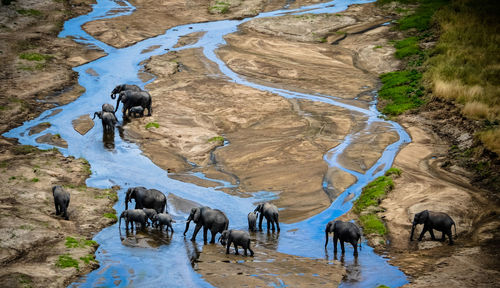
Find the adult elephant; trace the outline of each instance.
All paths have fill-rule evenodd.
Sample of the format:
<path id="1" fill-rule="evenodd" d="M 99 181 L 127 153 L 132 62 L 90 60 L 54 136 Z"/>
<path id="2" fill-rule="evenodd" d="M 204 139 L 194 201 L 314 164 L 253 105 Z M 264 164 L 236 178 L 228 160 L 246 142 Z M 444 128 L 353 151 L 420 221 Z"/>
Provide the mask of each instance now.
<path id="1" fill-rule="evenodd" d="M 344 242 L 351 243 L 354 249 L 354 256 L 358 255 L 357 246 L 359 240 L 361 248 L 361 232 L 358 226 L 353 223 L 349 222 L 345 222 L 338 220 L 332 220 L 326 225 L 325 234 L 326 240 L 325 245 L 325 249 L 327 248 L 328 240 L 328 234 L 332 232 L 334 233 L 333 237 L 334 245 L 334 253 L 337 253 L 337 241 L 340 240 L 341 250 L 343 254 L 345 253 Z"/>
<path id="2" fill-rule="evenodd" d="M 120 101 L 124 104 L 122 110 L 125 117 L 128 110 L 133 107 L 140 106 L 144 109 L 148 109 L 148 116 L 151 116 L 152 111 L 151 107 L 152 103 L 152 99 L 150 94 L 145 91 L 131 91 L 129 90 L 120 92 L 116 106 L 115 113 L 118 109 Z"/>
<path id="3" fill-rule="evenodd" d="M 279 223 L 279 219 L 278 208 L 274 205 L 270 203 L 262 203 L 264 204 L 259 204 L 254 211 L 254 212 L 258 212 L 260 213 L 259 218 L 259 230 L 263 231 L 262 230 L 262 225 L 263 217 L 265 217 L 267 222 L 267 228 L 268 232 L 270 229 L 271 224 L 272 226 L 272 231 L 276 230 L 275 229 L 275 225 L 276 223 L 278 233 L 280 230 Z"/>
<path id="4" fill-rule="evenodd" d="M 126 193 L 125 204 L 125 209 L 128 210 L 128 203 L 134 199 L 136 204 L 135 205 L 135 209 L 139 209 L 148 208 L 156 210 L 157 213 L 162 213 L 166 211 L 167 200 L 165 195 L 160 191 L 156 189 L 147 189 L 144 187 L 133 187 L 128 189 Z"/>
<path id="5" fill-rule="evenodd" d="M 205 206 L 201 207 L 192 208 L 189 216 L 186 223 L 186 227 L 183 235 L 185 236 L 189 228 L 190 222 L 193 220 L 196 224 L 194 232 L 191 238 L 191 241 L 195 241 L 198 232 L 203 226 L 203 235 L 204 243 L 207 243 L 207 231 L 210 230 L 212 237 L 210 243 L 215 243 L 215 236 L 217 233 L 221 233 L 228 228 L 229 220 L 225 214 L 225 213 L 217 209 L 213 209 L 209 207 Z"/>
<path id="6" fill-rule="evenodd" d="M 136 91 L 138 92 L 143 90 L 138 86 L 136 85 L 124 84 L 120 84 L 122 85 L 118 85 L 112 90 L 111 94 L 111 98 L 114 99 L 116 99 L 116 94 L 118 94 L 123 91 Z"/>
<path id="7" fill-rule="evenodd" d="M 448 235 L 449 241 L 449 245 L 453 245 L 452 234 L 452 226 L 455 226 L 455 236 L 456 234 L 456 225 L 452 218 L 448 214 L 441 212 L 436 212 L 425 210 L 415 214 L 411 230 L 410 241 L 412 241 L 415 228 L 417 224 L 424 224 L 423 229 L 417 241 L 421 241 L 424 235 L 428 230 L 430 234 L 432 239 L 432 240 L 436 240 L 432 229 L 442 232 L 442 236 L 441 241 L 444 242 L 445 240 L 445 235 Z"/>

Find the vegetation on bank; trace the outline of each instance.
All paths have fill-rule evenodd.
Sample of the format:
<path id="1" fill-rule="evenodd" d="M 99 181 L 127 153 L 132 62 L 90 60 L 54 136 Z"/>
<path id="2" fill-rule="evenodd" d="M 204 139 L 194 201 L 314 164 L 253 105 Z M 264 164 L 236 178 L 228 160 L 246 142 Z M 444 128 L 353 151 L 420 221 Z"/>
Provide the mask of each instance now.
<path id="1" fill-rule="evenodd" d="M 385 176 L 380 176 L 363 188 L 362 192 L 358 199 L 354 202 L 353 211 L 359 215 L 359 221 L 363 229 L 365 235 L 376 234 L 376 235 L 385 236 L 387 232 L 384 222 L 380 219 L 376 213 L 380 210 L 379 203 L 385 198 L 386 194 L 394 188 L 393 177 L 399 177 L 401 170 L 397 168 L 392 168 L 385 172 Z"/>

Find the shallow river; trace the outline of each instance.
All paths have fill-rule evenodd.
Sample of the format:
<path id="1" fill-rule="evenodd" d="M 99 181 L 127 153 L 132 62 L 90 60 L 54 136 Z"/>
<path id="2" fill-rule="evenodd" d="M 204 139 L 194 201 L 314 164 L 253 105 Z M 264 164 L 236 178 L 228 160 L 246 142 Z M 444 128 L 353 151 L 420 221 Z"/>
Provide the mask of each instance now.
<path id="1" fill-rule="evenodd" d="M 230 220 L 230 226 L 234 229 L 247 229 L 246 214 L 254 208 L 256 202 L 278 197 L 271 192 L 262 191 L 249 198 L 241 198 L 229 195 L 216 188 L 207 188 L 169 178 L 167 172 L 158 167 L 142 154 L 137 145 L 121 138 L 119 133 L 115 133 L 113 148 L 102 144 L 102 128 L 99 123 L 83 137 L 72 128 L 72 120 L 83 114 L 90 114 L 100 109 L 101 103 L 112 102 L 109 97 L 110 91 L 119 83 L 146 85 L 138 77 L 141 62 L 152 56 L 189 48 L 202 47 L 207 58 L 216 63 L 230 81 L 290 98 L 308 99 L 342 107 L 365 116 L 368 123 L 383 122 L 391 126 L 399 135 L 399 140 L 387 146 L 381 158 L 364 174 L 346 169 L 338 164 L 336 159 L 357 135 L 348 135 L 340 145 L 325 154 L 324 159 L 330 166 L 339 168 L 355 176 L 358 180 L 336 199 L 327 210 L 302 222 L 281 225 L 281 234 L 259 235 L 259 240 L 266 242 L 266 248 L 273 248 L 282 253 L 333 260 L 331 245 L 327 254 L 324 249 L 324 228 L 327 222 L 347 212 L 365 185 L 389 169 L 401 145 L 410 141 L 409 136 L 397 123 L 381 119 L 374 102 L 369 109 L 364 109 L 342 102 L 334 96 L 316 94 L 312 95 L 268 87 L 252 83 L 230 70 L 215 54 L 215 50 L 225 43 L 222 36 L 237 31 L 237 26 L 251 19 L 219 21 L 178 26 L 170 29 L 162 35 L 142 41 L 132 46 L 120 49 L 113 48 L 93 38 L 80 28 L 84 23 L 98 19 L 115 17 L 132 13 L 135 8 L 126 1 L 98 0 L 91 13 L 67 21 L 59 37 L 72 37 L 76 41 L 100 48 L 106 52 L 107 56 L 73 69 L 79 73 L 79 82 L 87 91 L 73 103 L 46 111 L 36 119 L 8 132 L 3 136 L 18 138 L 20 143 L 47 149 L 53 146 L 34 141 L 39 135 L 28 135 L 27 130 L 43 122 L 49 122 L 53 125 L 43 133 L 60 134 L 68 143 L 68 149 L 60 149 L 63 154 L 86 158 L 91 165 L 92 175 L 87 181 L 88 186 L 103 188 L 120 185 L 119 200 L 115 207 L 119 214 L 124 208 L 124 193 L 129 186 L 143 186 L 157 189 L 195 202 L 223 210 Z M 124 229 L 120 232 L 116 224 L 103 230 L 94 239 L 101 245 L 96 253 L 101 267 L 70 285 L 74 287 L 124 286 L 161 287 L 201 287 L 210 286 L 192 267 L 191 262 L 203 248 L 201 232 L 197 238 L 198 242 L 194 243 L 183 237 L 182 233 L 187 215 L 169 203 L 168 209 L 177 221 L 173 228 L 177 231 L 171 238 L 158 237 L 157 233 L 141 233 L 137 236 L 126 237 Z M 374 287 L 380 284 L 396 287 L 407 283 L 406 276 L 395 267 L 388 264 L 386 259 L 378 255 L 364 242 L 358 258 L 353 260 L 352 247 L 346 245 L 344 264 L 349 272 L 341 287 Z M 284 14 L 323 13 L 335 13 L 346 9 L 348 4 L 365 3 L 372 1 L 333 1 L 305 7 L 262 13 L 253 18 L 278 16 Z M 173 49 L 179 37 L 198 31 L 205 31 L 204 36 L 195 44 Z M 51 113 L 56 109 L 63 109 L 58 114 Z M 221 181 L 221 187 L 228 184 Z M 97 73 L 87 73 L 91 69 Z M 193 232 L 192 226 L 187 236 Z"/>

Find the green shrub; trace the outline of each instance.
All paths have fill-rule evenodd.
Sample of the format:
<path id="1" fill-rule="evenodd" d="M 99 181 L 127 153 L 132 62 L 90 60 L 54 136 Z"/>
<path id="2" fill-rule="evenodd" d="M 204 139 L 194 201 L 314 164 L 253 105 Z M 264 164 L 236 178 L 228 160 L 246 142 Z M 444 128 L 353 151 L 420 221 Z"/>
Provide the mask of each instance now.
<path id="1" fill-rule="evenodd" d="M 115 213 L 105 213 L 102 215 L 106 218 L 117 220 L 118 220 L 118 219 Z"/>
<path id="2" fill-rule="evenodd" d="M 99 262 L 94 258 L 96 257 L 92 254 L 88 254 L 88 255 L 81 257 L 80 256 L 80 260 L 82 260 L 85 264 L 89 264 L 90 261 L 97 262 Z"/>
<path id="3" fill-rule="evenodd" d="M 359 217 L 362 227 L 363 225 L 363 230 L 364 234 L 378 234 L 382 236 L 386 235 L 386 228 L 383 222 L 374 214 L 365 214 L 367 215 L 362 215 Z"/>
<path id="4" fill-rule="evenodd" d="M 30 16 L 35 16 L 37 17 L 42 15 L 42 12 L 38 10 L 32 9 L 21 9 L 16 11 L 21 15 Z"/>
<path id="5" fill-rule="evenodd" d="M 216 136 L 211 138 L 207 141 L 210 142 L 224 142 L 224 137 L 220 136 Z"/>
<path id="6" fill-rule="evenodd" d="M 20 59 L 22 59 L 30 61 L 43 61 L 51 59 L 53 56 L 41 54 L 39 53 L 21 53 L 19 56 Z"/>
<path id="7" fill-rule="evenodd" d="M 360 196 L 354 203 L 354 211 L 359 214 L 363 210 L 369 206 L 378 206 L 380 200 L 383 199 L 387 192 L 388 192 L 394 188 L 394 186 L 392 178 L 385 176 L 380 176 L 363 188 L 362 192 Z"/>
<path id="8" fill-rule="evenodd" d="M 407 58 L 407 57 L 421 53 L 420 49 L 418 45 L 418 41 L 416 37 L 410 37 L 396 42 L 394 46 L 396 49 L 395 56 L 400 59 Z"/>
<path id="9" fill-rule="evenodd" d="M 231 4 L 226 2 L 220 1 L 216 1 L 215 5 L 210 7 L 209 8 L 209 12 L 212 13 L 216 13 L 225 14 L 225 13 L 229 12 L 230 5 Z"/>
<path id="10" fill-rule="evenodd" d="M 159 124 L 155 122 L 150 122 L 146 124 L 145 128 L 148 129 L 152 127 L 157 128 L 159 128 Z"/>
<path id="11" fill-rule="evenodd" d="M 410 109 L 413 109 L 418 107 L 425 103 L 424 99 L 422 97 L 424 93 L 424 88 L 420 84 L 422 74 L 415 70 L 405 70 L 401 71 L 398 71 L 386 73 L 380 76 L 381 81 L 383 84 L 379 91 L 379 98 L 386 100 L 385 106 L 382 110 L 383 113 L 389 115 L 399 115 Z"/>
<path id="12" fill-rule="evenodd" d="M 92 240 L 80 239 L 76 239 L 72 237 L 66 237 L 66 239 L 65 246 L 68 248 L 82 248 L 88 246 L 97 246 L 98 244 L 96 241 Z"/>
<path id="13" fill-rule="evenodd" d="M 385 175 L 386 176 L 397 175 L 395 176 L 400 176 L 402 172 L 400 169 L 393 167 L 389 169 L 385 172 L 384 176 Z"/>

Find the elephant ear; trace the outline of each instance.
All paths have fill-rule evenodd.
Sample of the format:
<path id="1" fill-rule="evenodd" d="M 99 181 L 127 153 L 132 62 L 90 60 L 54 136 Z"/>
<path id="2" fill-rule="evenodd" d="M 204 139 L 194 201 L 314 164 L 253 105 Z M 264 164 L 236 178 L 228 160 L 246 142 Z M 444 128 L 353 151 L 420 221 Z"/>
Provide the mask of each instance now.
<path id="1" fill-rule="evenodd" d="M 193 208 L 195 211 L 193 218 L 194 221 L 197 222 L 198 222 L 199 219 L 201 215 L 201 211 L 200 208 Z"/>

